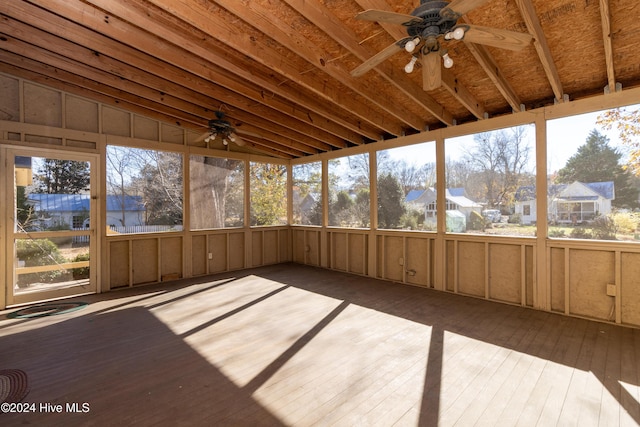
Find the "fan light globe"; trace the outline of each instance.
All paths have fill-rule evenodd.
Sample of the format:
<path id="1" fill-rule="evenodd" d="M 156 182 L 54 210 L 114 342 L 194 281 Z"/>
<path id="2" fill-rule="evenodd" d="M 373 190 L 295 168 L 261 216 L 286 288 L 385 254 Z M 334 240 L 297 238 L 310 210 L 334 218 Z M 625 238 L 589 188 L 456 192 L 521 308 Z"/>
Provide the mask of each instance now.
<path id="1" fill-rule="evenodd" d="M 452 36 L 455 40 L 461 40 L 464 38 L 465 34 L 465 32 L 463 28 L 459 27 L 453 31 Z"/>
<path id="2" fill-rule="evenodd" d="M 416 37 L 415 39 L 408 41 L 405 45 L 405 49 L 408 53 L 412 53 L 415 49 L 417 45 L 420 41 L 420 39 Z"/>
<path id="3" fill-rule="evenodd" d="M 443 63 L 444 67 L 448 69 L 452 67 L 453 65 L 453 60 L 450 58 L 448 54 L 444 54 L 442 58 L 443 58 Z"/>
<path id="4" fill-rule="evenodd" d="M 413 56 L 410 62 L 405 66 L 404 71 L 408 74 L 412 72 L 413 72 L 415 64 L 418 58 L 415 56 Z"/>

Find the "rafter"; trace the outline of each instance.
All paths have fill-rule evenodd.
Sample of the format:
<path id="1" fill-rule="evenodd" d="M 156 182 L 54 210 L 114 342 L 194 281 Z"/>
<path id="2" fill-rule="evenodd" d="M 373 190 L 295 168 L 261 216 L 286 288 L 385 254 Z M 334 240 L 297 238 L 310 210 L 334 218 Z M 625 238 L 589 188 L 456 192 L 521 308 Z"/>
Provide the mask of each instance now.
<path id="1" fill-rule="evenodd" d="M 611 20 L 611 16 L 609 4 L 609 0 L 599 0 L 600 11 L 601 17 L 603 38 L 605 54 L 605 59 L 607 74 L 608 88 L 608 92 L 612 93 L 616 91 L 616 83 L 614 66 L 613 55 Z"/>
<path id="2" fill-rule="evenodd" d="M 425 127 L 422 119 L 403 110 L 396 106 L 383 105 L 379 96 L 364 84 L 351 77 L 346 71 L 339 68 L 334 63 L 328 62 L 320 55 L 316 46 L 289 27 L 288 32 L 278 26 L 272 14 L 261 15 L 252 10 L 260 4 L 238 2 L 237 0 L 220 0 L 215 3 L 238 16 L 253 27 L 266 34 L 282 45 L 310 63 L 314 68 L 327 74 L 342 85 L 351 89 L 379 109 L 388 113 L 383 119 L 381 112 L 374 114 L 371 108 L 366 108 L 362 102 L 356 102 L 336 86 L 332 91 L 325 81 L 298 68 L 289 65 L 284 61 L 280 52 L 263 44 L 258 45 L 239 30 L 237 26 L 214 17 L 203 4 L 178 0 L 149 0 L 150 2 L 193 26 L 216 36 L 219 41 L 251 57 L 255 60 L 273 69 L 295 83 L 314 91 L 317 95 L 323 98 L 352 105 L 350 111 L 363 120 L 377 126 L 394 135 L 401 135 L 404 127 L 397 124 L 399 120 L 406 126 L 418 129 Z M 101 3 L 111 3 L 115 0 L 100 0 Z M 389 120 L 389 115 L 393 116 L 395 120 Z M 381 118 L 371 119 L 376 116 Z"/>
<path id="3" fill-rule="evenodd" d="M 563 88 L 555 63 L 553 59 L 544 33 L 534 7 L 531 0 L 515 0 L 519 8 L 528 30 L 534 37 L 533 43 L 535 47 L 548 80 L 556 98 L 557 102 L 563 102 L 564 98 L 564 93 Z"/>

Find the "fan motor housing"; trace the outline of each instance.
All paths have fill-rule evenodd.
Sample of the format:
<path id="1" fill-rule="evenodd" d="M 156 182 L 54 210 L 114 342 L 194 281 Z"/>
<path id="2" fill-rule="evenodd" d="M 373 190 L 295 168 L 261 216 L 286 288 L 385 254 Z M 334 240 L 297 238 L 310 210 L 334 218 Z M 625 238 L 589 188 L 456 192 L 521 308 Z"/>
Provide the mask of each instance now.
<path id="1" fill-rule="evenodd" d="M 412 23 L 407 26 L 407 32 L 410 37 L 422 37 L 442 35 L 450 31 L 456 24 L 458 20 L 446 20 L 439 14 L 443 8 L 448 7 L 449 3 L 445 1 L 427 0 L 422 0 L 421 5 L 410 14 L 423 19 L 417 23 Z"/>

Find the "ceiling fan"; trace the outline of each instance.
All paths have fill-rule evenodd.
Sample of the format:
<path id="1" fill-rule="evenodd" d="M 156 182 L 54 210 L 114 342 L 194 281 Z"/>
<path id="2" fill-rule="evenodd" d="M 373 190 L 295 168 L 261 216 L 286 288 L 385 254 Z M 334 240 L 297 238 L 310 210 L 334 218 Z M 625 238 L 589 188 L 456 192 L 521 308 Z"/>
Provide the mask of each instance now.
<path id="1" fill-rule="evenodd" d="M 247 143 L 237 134 L 241 131 L 236 130 L 232 125 L 225 117 L 225 113 L 221 111 L 215 111 L 216 119 L 212 119 L 208 121 L 208 130 L 197 138 L 196 142 L 204 141 L 204 142 L 208 143 L 219 138 L 226 147 L 231 142 L 232 142 L 239 146 L 243 146 Z"/>
<path id="2" fill-rule="evenodd" d="M 433 90 L 441 86 L 441 76 L 440 57 L 445 68 L 450 68 L 454 65 L 446 49 L 441 46 L 441 41 L 460 40 L 512 50 L 520 50 L 527 46 L 533 38 L 530 34 L 474 25 L 458 24 L 458 19 L 467 12 L 483 4 L 489 0 L 455 0 L 451 1 L 421 0 L 421 4 L 410 14 L 405 14 L 371 9 L 357 14 L 355 19 L 401 25 L 405 26 L 408 36 L 395 42 L 366 61 L 352 71 L 351 76 L 359 77 L 396 53 L 405 50 L 412 55 L 410 62 L 405 67 L 405 72 L 411 73 L 417 61 L 421 61 L 423 77 L 423 90 Z"/>

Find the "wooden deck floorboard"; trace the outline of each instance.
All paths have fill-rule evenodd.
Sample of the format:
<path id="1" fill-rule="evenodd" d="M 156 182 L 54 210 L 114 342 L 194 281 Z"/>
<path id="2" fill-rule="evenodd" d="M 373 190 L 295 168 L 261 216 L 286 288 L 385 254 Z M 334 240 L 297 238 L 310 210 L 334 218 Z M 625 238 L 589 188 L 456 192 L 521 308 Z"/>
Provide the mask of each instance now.
<path id="1" fill-rule="evenodd" d="M 84 309 L 62 315 L 30 319 L 9 319 L 0 311 L 0 369 L 22 369 L 27 373 L 31 390 L 24 402 L 58 404 L 89 403 L 89 413 L 44 413 L 0 414 L 0 425 L 58 425 L 285 426 L 539 426 L 562 425 L 627 426 L 640 425 L 640 330 L 602 323 L 293 264 L 287 264 L 78 298 L 89 303 Z"/>

